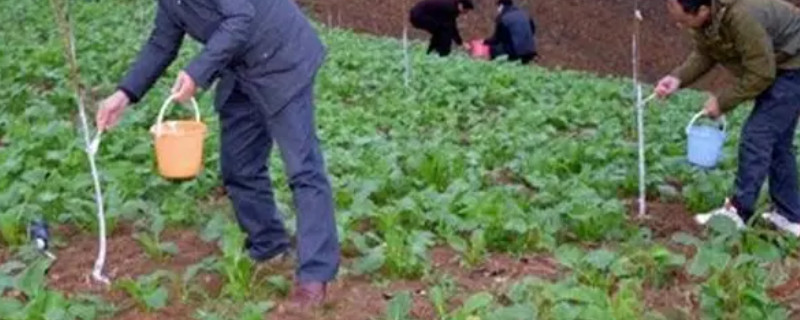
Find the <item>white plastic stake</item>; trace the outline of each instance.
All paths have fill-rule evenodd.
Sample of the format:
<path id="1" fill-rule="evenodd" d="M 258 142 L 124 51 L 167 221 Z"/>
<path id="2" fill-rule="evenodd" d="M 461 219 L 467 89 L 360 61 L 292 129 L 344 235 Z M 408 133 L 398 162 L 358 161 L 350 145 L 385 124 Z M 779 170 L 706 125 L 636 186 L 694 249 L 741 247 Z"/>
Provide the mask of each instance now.
<path id="1" fill-rule="evenodd" d="M 404 83 L 407 88 L 410 86 L 410 76 L 411 78 L 410 72 L 411 72 L 409 52 L 408 43 L 408 29 L 407 25 L 404 25 L 403 34 L 404 61 Z"/>
<path id="2" fill-rule="evenodd" d="M 639 58 L 638 42 L 639 38 L 639 27 L 640 23 L 643 19 L 641 13 L 638 9 L 638 1 L 634 0 L 635 27 L 632 42 L 633 77 L 636 101 L 637 119 L 638 151 L 639 190 L 638 208 L 640 218 L 646 214 L 646 180 L 644 124 L 644 105 L 645 101 L 642 100 L 642 92 L 641 85 L 638 78 Z M 646 101 L 652 99 L 656 95 L 651 95 Z"/>
<path id="3" fill-rule="evenodd" d="M 646 178 L 645 157 L 643 113 L 644 113 L 644 106 L 642 102 L 641 91 L 641 85 L 637 85 L 637 116 L 638 138 L 639 164 L 639 215 L 642 216 L 646 214 Z"/>
<path id="4" fill-rule="evenodd" d="M 412 74 L 410 56 L 409 52 L 408 25 L 407 21 L 403 20 L 403 40 L 404 62 L 404 84 L 407 89 L 410 85 Z M 403 0 L 403 6 L 404 12 L 408 12 L 408 0 Z"/>
<path id="5" fill-rule="evenodd" d="M 84 130 L 84 134 L 87 146 L 87 153 L 89 160 L 95 188 L 95 197 L 97 208 L 97 214 L 99 230 L 99 242 L 98 255 L 96 259 L 92 273 L 92 278 L 97 281 L 110 285 L 110 280 L 102 274 L 105 262 L 107 249 L 106 238 L 106 232 L 104 206 L 98 171 L 96 165 L 95 156 L 99 146 L 101 133 L 99 130 L 93 141 L 89 141 L 88 127 L 82 101 L 80 102 L 81 108 L 80 112 Z"/>

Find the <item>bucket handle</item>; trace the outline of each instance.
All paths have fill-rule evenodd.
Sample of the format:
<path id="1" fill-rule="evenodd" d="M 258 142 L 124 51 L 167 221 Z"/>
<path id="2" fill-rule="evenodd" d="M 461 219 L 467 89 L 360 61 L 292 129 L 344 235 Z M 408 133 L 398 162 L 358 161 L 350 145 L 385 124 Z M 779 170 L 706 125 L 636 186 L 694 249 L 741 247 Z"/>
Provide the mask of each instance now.
<path id="1" fill-rule="evenodd" d="M 157 120 L 156 127 L 156 135 L 159 136 L 161 135 L 161 129 L 165 112 L 170 105 L 173 100 L 174 100 L 174 96 L 170 95 L 165 101 L 162 106 L 159 113 Z M 198 105 L 194 97 L 192 97 L 191 102 L 193 109 L 195 113 L 195 120 L 200 123 L 200 118 L 199 109 Z"/>
<path id="2" fill-rule="evenodd" d="M 705 111 L 701 111 L 695 115 L 687 126 L 686 131 L 687 135 L 689 135 L 691 128 L 698 119 L 706 115 Z M 722 123 L 722 127 L 723 133 L 725 133 L 727 129 L 727 123 L 724 116 L 721 116 L 719 121 Z"/>

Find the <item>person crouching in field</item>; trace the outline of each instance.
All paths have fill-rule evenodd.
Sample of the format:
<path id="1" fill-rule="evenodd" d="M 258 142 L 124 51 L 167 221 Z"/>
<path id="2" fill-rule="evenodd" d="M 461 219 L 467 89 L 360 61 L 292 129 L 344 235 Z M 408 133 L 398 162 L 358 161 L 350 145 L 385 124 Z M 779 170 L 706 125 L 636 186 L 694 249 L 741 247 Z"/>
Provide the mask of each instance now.
<path id="1" fill-rule="evenodd" d="M 755 106 L 743 127 L 739 149 L 738 168 L 733 197 L 728 199 L 723 207 L 709 213 L 696 216 L 695 220 L 700 224 L 706 224 L 713 216 L 722 216 L 732 219 L 740 229 L 754 215 L 760 190 L 769 175 L 769 189 L 775 212 L 762 213 L 762 217 L 778 228 L 795 236 L 800 236 L 800 194 L 793 142 L 800 112 L 800 9 L 782 0 L 666 0 L 667 9 L 674 20 L 691 31 L 695 42 L 695 48 L 686 61 L 670 75 L 659 81 L 655 90 L 658 96 L 665 97 L 693 83 L 719 62 L 738 78 L 736 85 L 717 96 L 712 94 L 705 104 L 704 111 L 707 116 L 715 118 L 733 110 L 738 104 L 751 99 L 755 99 Z"/>
<path id="2" fill-rule="evenodd" d="M 495 31 L 492 37 L 484 40 L 484 44 L 490 47 L 490 58 L 493 60 L 500 56 L 508 55 L 508 61 L 519 61 L 523 64 L 527 64 L 538 56 L 535 43 L 535 35 L 536 29 L 534 21 L 530 18 L 526 12 L 514 5 L 513 0 L 498 0 L 498 15 L 496 21 Z"/>
<path id="3" fill-rule="evenodd" d="M 465 14 L 474 9 L 474 5 L 472 0 L 423 0 L 415 5 L 410 12 L 410 22 L 414 27 L 429 32 L 431 36 L 427 53 L 430 54 L 435 51 L 441 56 L 447 56 L 451 54 L 453 41 L 460 46 L 464 46 L 463 40 L 460 35 L 457 24 L 457 20 L 459 16 Z"/>
<path id="4" fill-rule="evenodd" d="M 324 302 L 327 283 L 335 277 L 341 261 L 331 189 L 314 123 L 314 79 L 325 58 L 325 48 L 312 26 L 293 0 L 158 0 L 154 29 L 115 93 L 103 101 L 97 115 L 98 129 L 105 130 L 116 124 L 129 104 L 140 101 L 176 57 L 185 34 L 204 44 L 204 48 L 179 74 L 171 93 L 178 102 L 186 102 L 194 96 L 197 87 L 209 88 L 217 78 L 215 105 L 220 118 L 221 140 L 220 160 L 223 182 L 230 197 L 240 226 L 248 234 L 243 247 L 260 266 L 286 256 L 290 249 L 289 237 L 277 210 L 267 165 L 273 144 L 277 142 L 285 166 L 297 213 L 297 261 L 296 282 L 291 303 L 304 307 L 317 307 Z"/>

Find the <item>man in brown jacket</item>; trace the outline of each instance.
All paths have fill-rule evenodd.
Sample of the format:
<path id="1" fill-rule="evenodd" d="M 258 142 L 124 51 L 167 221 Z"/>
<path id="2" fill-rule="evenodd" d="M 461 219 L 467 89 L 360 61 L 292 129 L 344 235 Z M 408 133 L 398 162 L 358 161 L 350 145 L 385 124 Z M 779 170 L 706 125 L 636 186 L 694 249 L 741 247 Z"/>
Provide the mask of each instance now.
<path id="1" fill-rule="evenodd" d="M 730 218 L 742 229 L 754 214 L 760 190 L 767 177 L 774 211 L 761 216 L 779 228 L 800 237 L 800 195 L 793 142 L 800 112 L 800 9 L 783 0 L 666 0 L 670 16 L 683 27 L 689 29 L 695 42 L 695 48 L 684 63 L 657 84 L 656 93 L 662 98 L 692 84 L 719 63 L 737 77 L 738 81 L 733 87 L 723 91 L 718 95 L 711 94 L 704 107 L 705 115 L 715 118 L 733 110 L 737 105 L 749 100 L 755 100 L 755 106 L 743 128 L 739 152 L 739 162 L 734 195 L 721 209 L 694 217 L 698 223 L 705 224 L 714 216 L 721 215 Z"/>

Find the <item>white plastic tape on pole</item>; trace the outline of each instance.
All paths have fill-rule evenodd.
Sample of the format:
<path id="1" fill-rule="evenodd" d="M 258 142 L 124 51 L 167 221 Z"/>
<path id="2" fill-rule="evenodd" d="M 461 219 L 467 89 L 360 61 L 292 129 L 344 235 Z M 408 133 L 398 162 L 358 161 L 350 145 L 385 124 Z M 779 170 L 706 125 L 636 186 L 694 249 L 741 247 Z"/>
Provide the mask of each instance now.
<path id="1" fill-rule="evenodd" d="M 643 19 L 642 15 L 638 8 L 638 1 L 634 0 L 634 13 L 636 26 L 632 37 L 633 75 L 636 100 L 637 118 L 638 152 L 639 189 L 638 206 L 639 217 L 646 214 L 646 169 L 645 164 L 646 160 L 645 155 L 644 120 L 644 105 L 646 102 L 642 100 L 642 94 L 641 85 L 638 78 L 639 56 L 638 40 L 639 36 L 639 24 Z M 647 100 L 648 101 L 654 97 L 652 94 Z"/>
<path id="2" fill-rule="evenodd" d="M 411 72 L 409 52 L 408 33 L 408 29 L 407 25 L 404 25 L 403 34 L 403 39 L 404 61 L 404 81 L 405 87 L 410 87 L 410 82 Z"/>
<path id="3" fill-rule="evenodd" d="M 95 198 L 97 209 L 97 213 L 99 232 L 99 244 L 98 253 L 91 276 L 93 279 L 106 284 L 110 284 L 110 280 L 103 275 L 103 270 L 107 253 L 105 217 L 103 198 L 95 157 L 99 148 L 101 133 L 99 129 L 94 139 L 90 141 L 90 136 L 83 98 L 80 94 L 76 93 L 78 102 L 80 116 L 83 128 L 86 151 L 88 157 L 95 190 Z M 73 39 L 72 46 L 73 50 L 72 55 L 77 62 L 74 49 L 74 41 Z"/>
<path id="4" fill-rule="evenodd" d="M 64 48 L 67 61 L 70 67 L 71 78 L 75 96 L 77 101 L 83 132 L 85 151 L 89 160 L 91 172 L 94 181 L 95 199 L 97 206 L 97 212 L 99 231 L 99 246 L 98 255 L 93 269 L 92 276 L 94 280 L 102 282 L 106 284 L 110 284 L 109 279 L 104 276 L 102 272 L 106 257 L 106 241 L 105 218 L 102 193 L 100 186 L 99 175 L 96 165 L 95 156 L 99 148 L 100 138 L 101 133 L 98 131 L 95 137 L 90 141 L 89 129 L 79 77 L 74 33 L 70 25 L 71 23 L 66 13 L 69 11 L 68 1 L 61 2 L 51 1 L 53 11 L 56 16 L 56 21 L 66 41 Z"/>

